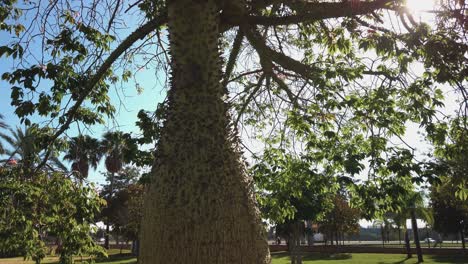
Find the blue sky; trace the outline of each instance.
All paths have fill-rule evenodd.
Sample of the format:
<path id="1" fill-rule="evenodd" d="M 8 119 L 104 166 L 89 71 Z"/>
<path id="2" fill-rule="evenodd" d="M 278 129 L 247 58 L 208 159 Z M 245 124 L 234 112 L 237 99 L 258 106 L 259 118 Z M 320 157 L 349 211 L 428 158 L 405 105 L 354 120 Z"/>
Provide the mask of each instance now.
<path id="1" fill-rule="evenodd" d="M 107 120 L 106 125 L 97 125 L 87 129 L 80 128 L 83 133 L 96 137 L 100 137 L 106 130 L 118 129 L 127 132 L 137 133 L 139 132 L 135 125 L 137 112 L 141 109 L 153 111 L 156 107 L 165 97 L 165 91 L 160 82 L 156 82 L 156 73 L 162 81 L 165 74 L 161 72 L 157 73 L 151 67 L 140 71 L 134 72 L 135 78 L 143 89 L 141 94 L 137 93 L 136 85 L 132 78 L 130 82 L 112 88 L 109 95 L 113 104 L 117 110 L 114 120 Z M 0 80 L 0 113 L 4 115 L 6 122 L 12 127 L 20 125 L 17 117 L 14 113 L 14 108 L 10 106 L 10 84 Z M 421 152 L 427 151 L 429 146 L 423 142 L 418 134 L 420 127 L 416 124 L 408 124 L 407 134 L 404 138 L 414 146 L 418 146 L 418 150 Z M 96 171 L 90 171 L 89 181 L 102 183 L 104 179 L 100 172 L 105 170 L 102 161 L 99 167 Z M 456 109 L 455 96 L 449 92 L 450 88 L 446 88 L 447 94 L 446 107 L 445 111 L 451 113 Z M 126 14 L 124 22 L 128 28 L 132 28 L 141 19 L 141 15 L 137 14 Z M 12 60 L 4 57 L 0 59 L 0 74 L 4 72 L 13 70 L 14 64 Z M 0 32 L 0 46 L 10 42 L 12 36 L 4 32 Z M 73 126 L 67 133 L 68 136 L 74 136 L 78 134 L 77 126 Z M 262 148 L 253 142 L 248 142 L 248 138 L 243 138 L 244 142 L 255 149 Z M 122 29 L 119 37 L 123 38 L 130 33 L 130 29 Z M 47 120 L 36 117 L 31 119 L 34 122 L 41 122 Z M 48 89 L 47 83 L 41 83 L 44 90 Z M 142 62 L 135 61 L 137 64 Z"/>
<path id="2" fill-rule="evenodd" d="M 109 96 L 116 110 L 115 119 L 106 119 L 106 125 L 94 125 L 88 129 L 74 125 L 65 134 L 70 137 L 78 135 L 78 131 L 99 138 L 105 131 L 117 129 L 125 132 L 140 133 L 135 124 L 138 111 L 142 109 L 152 111 L 156 109 L 157 104 L 163 101 L 165 97 L 165 91 L 162 86 L 161 82 L 155 79 L 164 80 L 165 76 L 163 72 L 156 72 L 154 69 L 146 68 L 133 73 L 135 78 L 131 78 L 130 81 L 111 88 Z M 14 113 L 15 109 L 10 104 L 10 97 L 11 85 L 4 81 L 0 80 L 0 113 L 4 116 L 4 120 L 10 127 L 14 128 L 17 126 L 23 127 L 18 118 Z M 91 171 L 89 175 L 89 180 L 94 182 L 103 183 L 105 178 L 99 173 L 105 171 L 104 164 L 102 160 L 101 163 L 96 171 Z M 2 57 L 0 60 L 0 75 L 4 72 L 13 71 L 15 63 L 11 58 Z M 0 46 L 10 43 L 13 40 L 14 36 L 0 30 Z M 128 28 L 132 28 L 132 22 L 137 24 L 138 19 L 131 17 L 136 15 L 128 14 Z M 48 90 L 51 82 L 41 82 L 39 89 Z M 30 121 L 40 123 L 48 119 L 35 116 Z M 130 30 L 125 29 L 121 31 L 121 39 L 130 33 Z M 39 45 L 31 45 L 32 50 L 36 49 L 40 52 Z M 138 85 L 143 89 L 137 92 L 137 85 Z M 138 84 L 136 84 L 134 80 L 138 80 Z"/>
<path id="3" fill-rule="evenodd" d="M 83 133 L 99 138 L 105 131 L 116 129 L 127 132 L 140 133 L 135 124 L 137 120 L 137 114 L 140 109 L 154 111 L 158 103 L 165 99 L 165 91 L 160 85 L 156 83 L 154 73 L 149 70 L 137 73 L 137 78 L 144 91 L 139 95 L 135 87 L 135 83 L 131 82 L 124 84 L 122 88 L 112 88 L 109 94 L 112 102 L 117 110 L 113 120 L 107 119 L 106 125 L 93 125 L 89 130 L 81 128 Z M 23 127 L 18 118 L 14 113 L 14 109 L 10 104 L 10 84 L 4 81 L 0 81 L 0 112 L 4 117 L 4 121 L 12 128 L 19 126 Z M 96 171 L 90 171 L 89 180 L 94 182 L 103 183 L 104 177 L 98 172 L 105 171 L 103 160 Z M 78 134 L 78 130 L 76 126 L 67 131 L 67 136 L 74 136 Z M 1 71 L 5 71 L 4 65 L 10 62 L 4 58 L 0 58 L 0 63 Z M 36 117 L 31 119 L 34 122 L 41 122 L 47 120 L 45 119 Z"/>

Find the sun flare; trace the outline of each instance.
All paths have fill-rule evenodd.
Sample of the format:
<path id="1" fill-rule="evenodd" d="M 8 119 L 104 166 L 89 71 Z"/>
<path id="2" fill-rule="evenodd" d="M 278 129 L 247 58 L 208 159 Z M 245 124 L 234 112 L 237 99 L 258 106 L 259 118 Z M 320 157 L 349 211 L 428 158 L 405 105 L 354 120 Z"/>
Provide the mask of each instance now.
<path id="1" fill-rule="evenodd" d="M 425 12 L 433 10 L 436 4 L 436 0 L 406 0 L 406 6 L 411 13 L 418 13 Z"/>

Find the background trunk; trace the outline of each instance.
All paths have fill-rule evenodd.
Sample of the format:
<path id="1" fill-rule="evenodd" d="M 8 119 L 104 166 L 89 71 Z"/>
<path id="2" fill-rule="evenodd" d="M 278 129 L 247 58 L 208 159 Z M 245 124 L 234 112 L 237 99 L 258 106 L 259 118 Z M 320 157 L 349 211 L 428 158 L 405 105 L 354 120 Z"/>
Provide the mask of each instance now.
<path id="1" fill-rule="evenodd" d="M 226 93 L 225 89 L 221 84 L 221 62 L 218 48 L 219 34 L 219 11 L 214 0 L 210 1 L 174 0 L 167 2 L 172 66 L 171 88 L 168 94 L 168 108 L 165 113 L 166 119 L 158 145 L 151 184 L 145 195 L 145 206 L 141 234 L 141 246 L 139 263 L 144 264 L 212 264 L 216 263 L 223 264 L 262 264 L 270 262 L 268 247 L 260 216 L 255 204 L 252 179 L 246 174 L 246 170 L 241 158 L 237 135 L 233 132 L 227 111 L 227 105 L 222 99 Z"/>
<path id="2" fill-rule="evenodd" d="M 301 237 L 304 232 L 304 226 L 302 221 L 296 221 L 290 224 L 290 226 L 291 239 L 289 251 L 290 249 L 290 252 L 291 264 L 302 264 L 302 254 L 300 246 L 301 246 Z"/>
<path id="3" fill-rule="evenodd" d="M 411 219 L 412 227 L 416 249 L 417 254 L 418 258 L 418 262 L 423 262 L 422 250 L 421 250 L 419 237 L 416 215 L 413 207 L 411 210 Z"/>
<path id="4" fill-rule="evenodd" d="M 405 229 L 404 240 L 405 238 L 405 244 L 407 256 L 407 258 L 411 258 L 412 256 L 410 244 L 409 234 L 408 229 Z"/>
<path id="5" fill-rule="evenodd" d="M 106 229 L 105 238 L 105 243 L 104 247 L 107 249 L 110 249 L 109 239 L 110 237 L 110 223 L 109 214 L 107 217 Z M 113 192 L 113 188 L 114 176 L 115 176 L 113 171 L 111 174 L 110 188 L 109 191 L 109 202 L 107 205 L 108 209 L 109 208 L 109 204 L 112 198 Z"/>
<path id="6" fill-rule="evenodd" d="M 399 244 L 401 244 L 401 228 L 402 227 L 398 226 L 398 232 Z"/>
<path id="7" fill-rule="evenodd" d="M 465 251 L 466 248 L 466 245 L 464 233 L 464 232 L 463 228 L 460 232 L 460 235 L 462 243 L 462 247 Z"/>
<path id="8" fill-rule="evenodd" d="M 137 256 L 138 256 L 139 252 L 139 241 L 137 240 L 133 240 L 132 242 L 132 246 L 131 251 L 132 255 Z"/>

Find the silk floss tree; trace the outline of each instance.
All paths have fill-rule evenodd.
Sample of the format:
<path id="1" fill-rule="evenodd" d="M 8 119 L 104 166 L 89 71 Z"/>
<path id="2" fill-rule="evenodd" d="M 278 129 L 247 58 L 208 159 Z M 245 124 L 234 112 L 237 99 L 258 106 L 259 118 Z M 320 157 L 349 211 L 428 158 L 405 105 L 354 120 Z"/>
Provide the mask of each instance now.
<path id="1" fill-rule="evenodd" d="M 139 56 L 158 69 L 170 69 L 169 89 L 167 95 L 163 126 L 157 143 L 150 187 L 146 190 L 141 235 L 140 263 L 270 263 L 270 257 L 254 195 L 254 186 L 242 160 L 237 128 L 242 116 L 258 105 L 254 113 L 261 116 L 264 109 L 274 109 L 275 104 L 259 105 L 259 99 L 271 98 L 283 103 L 296 112 L 296 117 L 303 117 L 318 123 L 328 120 L 338 120 L 344 108 L 359 115 L 369 126 L 379 128 L 402 119 L 394 133 L 401 134 L 405 118 L 427 124 L 434 115 L 433 107 L 441 103 L 431 84 L 435 81 L 457 83 L 464 81 L 465 57 L 456 53 L 467 49 L 460 37 L 459 16 L 458 8 L 440 14 L 448 17 L 437 33 L 414 20 L 400 0 L 347 1 L 339 2 L 263 0 L 242 1 L 226 0 L 208 0 L 140 1 L 127 5 L 122 2 L 95 1 L 89 6 L 86 1 L 59 0 L 42 5 L 26 2 L 33 8 L 24 8 L 11 2 L 1 5 L 3 28 L 19 39 L 1 47 L 1 53 L 14 59 L 27 57 L 32 51 L 30 42 L 38 37 L 45 46 L 41 58 L 26 65 L 18 63 L 18 69 L 1 76 L 12 85 L 12 102 L 18 116 L 26 123 L 34 112 L 56 120 L 57 128 L 47 136 L 54 141 L 77 121 L 87 124 L 103 123 L 103 115 L 113 115 L 115 109 L 108 96 L 110 86 L 133 75 L 131 70 L 121 70 L 113 65 L 129 66 Z M 129 9 L 140 15 L 140 23 L 126 38 L 116 34 Z M 426 65 L 424 76 L 416 80 L 406 80 L 408 65 L 418 59 Z M 38 77 L 54 82 L 47 91 L 32 98 L 24 96 L 35 90 Z M 398 31 L 384 23 L 386 11 L 399 21 L 402 30 Z M 22 14 L 31 15 L 35 11 L 37 15 L 32 28 L 19 23 Z M 373 88 L 372 96 L 363 101 L 359 92 L 350 97 L 349 90 L 366 92 Z M 379 82 L 361 82 L 367 76 L 378 78 Z M 440 34 L 451 36 L 449 41 L 438 41 Z M 367 61 L 367 52 L 374 52 L 375 61 Z M 374 117 L 386 114 L 387 120 L 377 122 Z M 81 15 L 81 10 L 89 10 L 93 15 Z M 62 100 L 66 98 L 69 102 L 63 110 Z M 364 105 L 369 106 L 369 112 L 358 108 Z M 321 102 L 311 108 L 308 102 Z M 238 99 L 235 110 L 229 107 Z M 232 113 L 239 114 L 232 123 Z"/>

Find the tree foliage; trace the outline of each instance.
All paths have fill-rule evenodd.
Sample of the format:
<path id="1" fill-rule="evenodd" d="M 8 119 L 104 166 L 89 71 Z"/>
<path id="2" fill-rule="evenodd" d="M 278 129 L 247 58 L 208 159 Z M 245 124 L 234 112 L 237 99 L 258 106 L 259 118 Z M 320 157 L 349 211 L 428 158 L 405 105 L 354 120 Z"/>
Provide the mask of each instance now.
<path id="1" fill-rule="evenodd" d="M 256 186 L 259 189 L 257 199 L 263 212 L 263 216 L 278 224 L 291 221 L 301 221 L 308 220 L 315 221 L 321 218 L 328 211 L 333 207 L 332 199 L 333 195 L 338 189 L 338 184 L 333 182 L 335 179 L 330 175 L 324 175 L 317 172 L 308 161 L 284 152 L 284 150 L 271 148 L 264 151 L 261 161 L 254 165 L 252 169 Z"/>
<path id="2" fill-rule="evenodd" d="M 108 1 L 78 1 L 58 0 L 41 5 L 31 1 L 8 1 L 0 6 L 0 27 L 12 35 L 11 42 L 0 47 L 0 55 L 13 59 L 16 67 L 1 77 L 11 85 L 11 101 L 23 123 L 29 124 L 32 116 L 36 114 L 51 121 L 55 129 L 45 130 L 41 147 L 45 148 L 58 138 L 76 121 L 89 125 L 103 122 L 105 115 L 112 116 L 115 110 L 108 95 L 111 86 L 130 79 L 136 70 L 147 66 L 171 72 L 169 96 L 162 130 L 148 124 L 148 117 L 141 113 L 141 124 L 159 138 L 153 173 L 163 170 L 168 178 L 152 177 L 161 182 L 147 199 L 164 192 L 159 198 L 179 201 L 187 199 L 185 189 L 193 191 L 192 184 L 204 186 L 208 179 L 204 177 L 184 177 L 196 173 L 207 176 L 216 169 L 226 169 L 228 176 L 218 175 L 216 185 L 235 174 L 230 168 L 238 165 L 236 130 L 241 123 L 247 131 L 254 130 L 264 138 L 273 138 L 272 146 L 286 153 L 296 151 L 308 164 L 294 161 L 283 165 L 285 182 L 293 178 L 289 166 L 299 166 L 301 172 L 316 168 L 314 175 L 334 175 L 347 182 L 355 196 L 351 198 L 369 211 L 369 217 L 377 211 L 395 210 L 407 190 L 406 184 L 432 183 L 435 175 L 427 170 L 428 164 L 415 159 L 414 149 L 402 139 L 407 122 L 415 122 L 432 137 L 439 107 L 443 106 L 443 92 L 438 86 L 443 83 L 453 86 L 464 97 L 459 114 L 466 114 L 467 47 L 466 40 L 466 3 L 462 1 L 443 1 L 434 11 L 436 24 L 432 25 L 415 20 L 401 0 L 345 1 L 292 1 L 270 0 L 236 1 L 149 1 L 144 0 L 123 9 L 120 0 L 114 5 L 107 5 Z M 212 157 L 207 163 L 189 162 L 204 153 L 217 152 L 224 143 L 230 155 L 221 162 Z M 130 9 L 141 19 L 120 32 L 119 23 Z M 216 189 L 218 197 L 206 198 L 217 202 L 231 188 L 226 186 Z M 364 171 L 368 172 L 367 179 L 359 182 L 351 180 Z M 304 178 L 292 185 L 310 187 L 308 179 Z M 53 151 L 49 148 L 39 166 L 44 166 Z M 264 166 L 263 172 L 275 176 L 275 167 Z M 289 208 L 278 216 L 292 215 L 293 210 Z M 26 16 L 35 17 L 29 25 L 23 21 Z M 34 43 L 42 43 L 37 57 Z M 400 146 L 392 144 L 391 138 L 399 138 Z M 296 189 L 295 198 L 301 198 L 302 189 Z M 414 65 L 420 65 L 420 72 L 413 74 Z M 142 162 L 152 161 L 153 156 L 146 155 Z M 227 111 L 233 118 L 233 126 L 228 122 Z M 214 129 L 214 123 L 222 126 L 223 131 Z M 213 143 L 217 135 L 221 138 L 217 145 Z M 175 210 L 183 215 L 190 210 Z M 238 180 L 238 186 L 245 186 L 243 180 Z M 159 202 L 148 202 L 153 206 L 160 206 Z M 89 10 L 91 15 L 84 15 L 82 10 Z M 175 247 L 171 256 L 177 258 Z M 196 226 L 204 226 L 200 219 Z"/>
<path id="3" fill-rule="evenodd" d="M 331 241 L 335 237 L 336 241 L 339 241 L 342 236 L 346 233 L 351 234 L 359 232 L 359 221 L 361 218 L 361 214 L 359 209 L 350 207 L 349 203 L 343 195 L 337 194 L 332 201 L 334 205 L 332 210 L 326 214 L 322 220 L 318 223 L 321 232 L 330 235 Z"/>
<path id="4" fill-rule="evenodd" d="M 443 177 L 441 185 L 434 186 L 432 187 L 430 196 L 431 200 L 431 204 L 434 214 L 434 229 L 445 234 L 450 234 L 448 233 L 456 234 L 463 232 L 468 233 L 468 205 L 465 200 L 461 200 L 456 194 L 458 189 L 456 184 L 451 181 L 449 177 Z"/>
<path id="5" fill-rule="evenodd" d="M 64 173 L 41 171 L 28 179 L 20 176 L 24 171 L 22 167 L 10 167 L 1 169 L 0 186 L 0 248 L 9 252 L 17 252 L 28 259 L 32 259 L 38 263 L 45 257 L 48 252 L 44 241 L 48 235 L 56 236 L 60 243 L 60 263 L 72 263 L 72 256 L 105 255 L 101 247 L 95 244 L 90 234 L 92 230 L 91 226 L 103 202 L 93 188 L 73 181 Z"/>
<path id="6" fill-rule="evenodd" d="M 100 160 L 102 157 L 102 152 L 99 145 L 99 140 L 88 135 L 79 135 L 70 139 L 68 143 L 68 149 L 64 157 L 64 159 L 72 162 L 71 170 L 75 172 L 77 177 L 80 179 L 85 179 L 88 177 L 89 169 L 90 167 L 96 169 Z"/>

